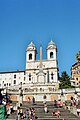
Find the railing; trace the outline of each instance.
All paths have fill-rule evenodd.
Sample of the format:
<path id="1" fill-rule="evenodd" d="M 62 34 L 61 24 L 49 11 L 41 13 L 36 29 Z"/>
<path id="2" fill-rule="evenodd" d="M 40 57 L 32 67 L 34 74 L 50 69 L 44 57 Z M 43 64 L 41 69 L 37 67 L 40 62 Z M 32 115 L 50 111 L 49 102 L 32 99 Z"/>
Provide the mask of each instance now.
<path id="1" fill-rule="evenodd" d="M 62 89 L 58 90 L 56 90 L 48 88 L 25 88 L 27 89 L 23 89 L 23 94 L 25 94 L 29 93 L 27 94 L 32 93 L 49 93 L 53 94 L 51 93 L 56 94 L 61 94 L 63 91 L 63 94 L 70 93 L 76 93 L 74 92 L 79 93 L 80 93 L 80 88 L 64 89 L 60 90 Z M 14 89 L 13 90 L 11 89 L 7 89 L 7 93 L 10 94 L 19 94 L 19 90 L 17 89 L 18 90 Z"/>

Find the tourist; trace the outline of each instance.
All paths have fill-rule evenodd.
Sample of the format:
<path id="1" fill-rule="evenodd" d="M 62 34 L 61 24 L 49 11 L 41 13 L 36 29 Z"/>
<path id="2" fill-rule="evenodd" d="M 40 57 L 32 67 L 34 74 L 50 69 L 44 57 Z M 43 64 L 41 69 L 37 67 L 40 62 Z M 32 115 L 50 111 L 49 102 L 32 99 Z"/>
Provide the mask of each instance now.
<path id="1" fill-rule="evenodd" d="M 29 108 L 29 119 L 31 116 L 31 108 Z"/>
<path id="2" fill-rule="evenodd" d="M 53 109 L 52 111 L 52 116 L 54 116 L 55 115 L 55 111 Z"/>
<path id="3" fill-rule="evenodd" d="M 80 113 L 80 107 L 78 107 L 77 110 L 77 114 L 79 117 Z"/>
<path id="4" fill-rule="evenodd" d="M 35 116 L 34 112 L 35 112 L 34 108 L 31 108 L 31 116 L 32 120 L 35 120 Z"/>
<path id="5" fill-rule="evenodd" d="M 17 110 L 17 118 L 15 119 L 20 120 L 20 107 L 18 107 Z"/>
<path id="6" fill-rule="evenodd" d="M 58 109 L 55 113 L 55 114 L 59 119 L 60 115 L 60 111 Z"/>
<path id="7" fill-rule="evenodd" d="M 30 105 L 30 97 L 28 97 L 28 102 Z"/>
<path id="8" fill-rule="evenodd" d="M 58 100 L 57 103 L 58 107 L 60 107 L 60 102 L 62 101 Z"/>
<path id="9" fill-rule="evenodd" d="M 46 101 L 47 96 L 45 94 L 43 97 L 44 101 L 43 99 L 43 102 L 45 105 Z"/>
<path id="10" fill-rule="evenodd" d="M 25 114 L 26 117 L 26 120 L 28 120 L 29 116 L 29 110 L 27 108 L 26 112 L 26 116 Z"/>
<path id="11" fill-rule="evenodd" d="M 13 113 L 14 112 L 13 107 L 12 103 L 11 105 L 10 103 L 11 113 Z"/>
<path id="12" fill-rule="evenodd" d="M 67 107 L 67 101 L 65 101 L 64 103 L 63 101 L 63 106 L 66 111 Z"/>
<path id="13" fill-rule="evenodd" d="M 7 112 L 7 116 L 8 116 L 12 113 L 11 112 L 10 104 L 7 104 L 6 108 Z"/>
<path id="14" fill-rule="evenodd" d="M 23 116 L 23 112 L 21 107 L 20 109 L 20 117 L 22 120 Z"/>
<path id="15" fill-rule="evenodd" d="M 6 105 L 6 99 L 4 97 L 2 100 L 2 104 L 5 105 Z"/>
<path id="16" fill-rule="evenodd" d="M 76 99 L 76 107 L 78 105 L 79 101 L 78 96 Z"/>
<path id="17" fill-rule="evenodd" d="M 58 101 L 54 100 L 54 107 L 58 108 L 56 107 L 58 107 L 57 102 Z"/>
<path id="18" fill-rule="evenodd" d="M 35 104 L 35 98 L 33 96 L 32 103 L 34 106 Z"/>
<path id="19" fill-rule="evenodd" d="M 74 105 L 74 99 L 71 95 L 71 105 L 69 106 L 73 107 Z"/>
<path id="20" fill-rule="evenodd" d="M 62 101 L 60 100 L 59 99 L 57 103 L 58 107 L 60 107 L 60 109 L 63 105 Z"/>
<path id="21" fill-rule="evenodd" d="M 73 102 L 73 106 L 77 107 L 76 106 L 76 99 L 74 97 Z"/>
<path id="22" fill-rule="evenodd" d="M 48 112 L 47 108 L 47 104 L 45 102 L 44 106 L 44 110 L 46 114 Z"/>
<path id="23" fill-rule="evenodd" d="M 13 109 L 14 112 L 17 111 L 17 105 L 15 105 L 14 104 Z"/>

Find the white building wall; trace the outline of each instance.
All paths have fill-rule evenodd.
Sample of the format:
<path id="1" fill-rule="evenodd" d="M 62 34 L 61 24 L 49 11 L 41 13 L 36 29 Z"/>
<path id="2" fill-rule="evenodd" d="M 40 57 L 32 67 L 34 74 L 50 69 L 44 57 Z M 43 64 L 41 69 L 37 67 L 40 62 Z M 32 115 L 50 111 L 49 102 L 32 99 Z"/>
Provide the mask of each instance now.
<path id="1" fill-rule="evenodd" d="M 30 82 L 29 83 L 33 82 L 37 82 L 37 75 L 36 75 L 39 71 L 39 66 L 40 68 L 39 64 L 40 66 L 40 61 L 34 61 L 36 62 L 31 61 L 33 62 L 28 62 L 27 64 L 26 75 L 26 79 L 27 83 Z M 49 81 L 52 82 L 51 77 L 51 73 L 52 71 L 54 75 L 54 79 L 53 82 L 57 82 L 58 81 L 57 76 L 57 68 L 56 61 L 54 60 L 49 61 L 51 60 L 43 60 L 42 64 L 43 68 L 43 72 L 46 73 L 46 83 L 48 78 L 47 77 L 47 71 L 49 71 Z M 31 80 L 33 81 L 29 81 L 29 74 L 30 72 L 33 79 Z"/>
<path id="2" fill-rule="evenodd" d="M 11 72 L 13 73 L 9 72 L 11 73 L 7 72 L 2 73 L 4 72 L 0 73 L 0 85 L 1 83 L 0 88 L 10 87 L 9 86 L 19 85 L 21 81 L 23 84 L 24 82 L 24 72 Z M 14 84 L 14 80 L 16 80 L 16 84 Z M 16 75 L 16 78 L 14 78 L 14 75 Z"/>

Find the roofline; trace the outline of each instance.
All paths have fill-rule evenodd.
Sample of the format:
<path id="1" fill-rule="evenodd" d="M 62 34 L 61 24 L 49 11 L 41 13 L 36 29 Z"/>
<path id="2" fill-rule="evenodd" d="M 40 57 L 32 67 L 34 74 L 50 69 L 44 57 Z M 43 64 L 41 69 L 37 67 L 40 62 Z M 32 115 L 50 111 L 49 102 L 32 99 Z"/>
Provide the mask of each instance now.
<path id="1" fill-rule="evenodd" d="M 75 63 L 71 66 L 74 67 L 76 65 L 78 65 L 78 63 L 80 64 L 80 62 L 76 62 L 77 63 Z"/>
<path id="2" fill-rule="evenodd" d="M 4 72 L 0 72 L 0 74 L 4 74 L 5 73 L 5 74 L 10 73 L 16 73 L 25 72 L 25 70 L 19 70 L 15 71 L 12 71 Z"/>

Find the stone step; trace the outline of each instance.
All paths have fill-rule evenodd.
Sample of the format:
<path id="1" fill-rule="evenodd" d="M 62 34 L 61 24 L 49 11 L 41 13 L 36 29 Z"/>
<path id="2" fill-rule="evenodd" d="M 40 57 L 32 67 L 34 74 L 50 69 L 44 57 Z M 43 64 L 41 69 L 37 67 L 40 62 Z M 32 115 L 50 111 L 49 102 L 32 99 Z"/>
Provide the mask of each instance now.
<path id="1" fill-rule="evenodd" d="M 41 117 L 39 118 L 38 116 L 38 120 L 40 119 L 44 119 L 42 120 L 47 119 L 47 120 L 50 119 L 55 119 L 56 120 L 56 119 L 60 120 L 61 119 L 62 120 L 64 118 L 66 120 L 74 120 L 72 119 L 77 120 L 79 119 L 77 118 L 72 118 L 68 117 L 70 118 L 66 117 L 66 119 L 64 116 L 59 118 L 55 117 Z"/>
<path id="2" fill-rule="evenodd" d="M 67 110 L 64 110 L 64 108 L 55 108 L 53 105 L 53 102 L 47 102 L 47 104 L 49 112 L 47 113 L 44 112 L 44 106 L 43 102 L 36 102 L 36 105 L 32 105 L 32 103 L 28 104 L 27 102 L 24 102 L 22 107 L 23 111 L 23 112 L 28 108 L 33 107 L 35 110 L 36 114 L 38 118 L 38 120 L 62 120 L 64 116 L 64 119 L 67 120 L 80 120 L 77 116 L 71 113 Z M 61 113 L 61 114 L 60 118 L 57 118 L 57 116 L 52 116 L 52 112 L 53 108 L 55 112 L 57 109 L 59 109 Z M 9 119 L 9 120 L 14 118 L 14 120 L 15 120 L 16 113 L 15 113 L 11 115 L 10 115 L 8 119 Z M 15 106 L 15 103 L 14 104 Z"/>

